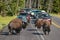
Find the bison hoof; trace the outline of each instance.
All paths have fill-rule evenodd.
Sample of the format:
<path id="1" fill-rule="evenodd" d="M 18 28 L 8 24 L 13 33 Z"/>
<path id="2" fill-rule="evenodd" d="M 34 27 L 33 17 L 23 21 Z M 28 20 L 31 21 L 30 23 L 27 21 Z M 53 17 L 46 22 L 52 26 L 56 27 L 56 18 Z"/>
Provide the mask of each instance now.
<path id="1" fill-rule="evenodd" d="M 11 32 L 8 33 L 11 34 Z"/>
<path id="2" fill-rule="evenodd" d="M 15 30 L 14 31 L 13 29 L 12 34 L 17 34 Z"/>

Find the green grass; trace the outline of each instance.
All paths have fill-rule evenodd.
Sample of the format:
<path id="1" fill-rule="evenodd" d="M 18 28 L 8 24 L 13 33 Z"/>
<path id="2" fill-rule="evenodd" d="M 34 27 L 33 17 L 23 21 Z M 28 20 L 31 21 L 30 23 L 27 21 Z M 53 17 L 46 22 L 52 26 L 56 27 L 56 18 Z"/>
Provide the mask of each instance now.
<path id="1" fill-rule="evenodd" d="M 9 23 L 12 19 L 16 18 L 16 16 L 8 16 L 4 17 L 0 16 L 0 30 Z"/>

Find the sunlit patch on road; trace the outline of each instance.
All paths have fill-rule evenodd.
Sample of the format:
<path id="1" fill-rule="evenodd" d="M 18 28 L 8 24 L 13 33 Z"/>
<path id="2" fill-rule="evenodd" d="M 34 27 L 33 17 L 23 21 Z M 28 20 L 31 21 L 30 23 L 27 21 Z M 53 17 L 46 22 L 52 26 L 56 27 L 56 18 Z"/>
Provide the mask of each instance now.
<path id="1" fill-rule="evenodd" d="M 55 27 L 60 28 L 60 26 L 53 22 L 52 23 Z"/>

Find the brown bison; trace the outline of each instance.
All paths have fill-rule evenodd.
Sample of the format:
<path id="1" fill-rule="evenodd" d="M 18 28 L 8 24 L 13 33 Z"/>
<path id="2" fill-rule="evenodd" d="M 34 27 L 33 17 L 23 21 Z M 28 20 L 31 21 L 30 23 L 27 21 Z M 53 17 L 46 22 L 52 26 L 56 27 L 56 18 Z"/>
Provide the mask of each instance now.
<path id="1" fill-rule="evenodd" d="M 51 24 L 49 20 L 43 20 L 43 31 L 46 36 L 46 32 L 48 32 L 49 35 L 50 30 L 50 26 Z"/>
<path id="2" fill-rule="evenodd" d="M 43 20 L 39 19 L 37 19 L 35 23 L 35 27 L 40 28 L 41 28 L 42 24 L 43 24 Z"/>
<path id="3" fill-rule="evenodd" d="M 50 30 L 50 26 L 51 24 L 49 20 L 42 19 L 38 19 L 35 24 L 36 27 L 37 25 L 37 28 L 41 28 L 42 26 L 44 34 L 46 34 L 46 30 L 47 31 L 49 35 Z"/>
<path id="4" fill-rule="evenodd" d="M 9 33 L 19 33 L 21 31 L 22 27 L 22 20 L 18 18 L 13 19 L 12 21 L 10 21 L 8 25 Z"/>

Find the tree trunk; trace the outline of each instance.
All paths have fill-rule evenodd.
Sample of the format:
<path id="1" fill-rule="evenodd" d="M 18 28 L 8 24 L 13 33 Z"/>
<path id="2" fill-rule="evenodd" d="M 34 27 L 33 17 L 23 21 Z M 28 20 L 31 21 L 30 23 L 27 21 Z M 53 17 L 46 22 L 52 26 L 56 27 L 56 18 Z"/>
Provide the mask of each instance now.
<path id="1" fill-rule="evenodd" d="M 52 12 L 52 8 L 53 2 L 54 1 L 50 0 L 49 1 L 47 12 L 50 13 Z"/>
<path id="2" fill-rule="evenodd" d="M 29 8 L 33 8 L 32 7 L 31 5 L 33 4 L 31 4 L 32 0 L 30 0 L 30 3 Z"/>

